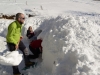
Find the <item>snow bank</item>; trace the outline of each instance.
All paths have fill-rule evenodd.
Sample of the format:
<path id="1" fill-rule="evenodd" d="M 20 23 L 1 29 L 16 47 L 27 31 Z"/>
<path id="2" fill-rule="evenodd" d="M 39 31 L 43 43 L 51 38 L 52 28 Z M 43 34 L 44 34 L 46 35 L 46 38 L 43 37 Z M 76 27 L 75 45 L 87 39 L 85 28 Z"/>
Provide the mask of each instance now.
<path id="1" fill-rule="evenodd" d="M 39 75 L 45 75 L 43 74 L 52 75 L 99 75 L 100 73 L 99 69 L 100 67 L 99 61 L 100 59 L 100 45 L 99 47 L 100 41 L 100 27 L 96 22 L 92 20 L 87 20 L 89 19 L 85 17 L 69 16 L 63 16 L 65 17 L 60 17 L 48 19 L 44 20 L 41 24 L 40 27 L 43 31 L 39 36 L 38 38 L 43 38 L 43 44 L 42 42 L 43 50 L 43 61 L 40 67 L 38 67 L 32 71 L 31 70 L 33 69 L 30 69 L 30 75 L 34 74 L 32 73 L 37 73 Z M 39 73 L 37 72 L 38 70 L 39 72 Z"/>

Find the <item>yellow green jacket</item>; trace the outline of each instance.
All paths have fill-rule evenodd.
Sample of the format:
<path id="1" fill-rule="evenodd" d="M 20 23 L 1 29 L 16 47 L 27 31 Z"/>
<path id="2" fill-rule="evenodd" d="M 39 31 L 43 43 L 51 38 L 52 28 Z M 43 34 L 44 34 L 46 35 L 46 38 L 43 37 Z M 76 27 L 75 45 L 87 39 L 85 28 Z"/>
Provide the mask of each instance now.
<path id="1" fill-rule="evenodd" d="M 16 43 L 17 45 L 20 39 L 22 29 L 22 25 L 17 21 L 15 21 L 11 23 L 8 27 L 8 32 L 6 38 L 6 40 L 8 43 L 12 43 L 16 45 Z"/>

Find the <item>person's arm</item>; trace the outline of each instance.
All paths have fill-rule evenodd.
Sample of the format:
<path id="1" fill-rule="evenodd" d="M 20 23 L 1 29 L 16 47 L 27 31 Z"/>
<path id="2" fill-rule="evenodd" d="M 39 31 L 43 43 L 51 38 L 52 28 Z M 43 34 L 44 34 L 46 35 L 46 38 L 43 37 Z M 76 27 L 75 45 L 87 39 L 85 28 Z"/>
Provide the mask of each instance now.
<path id="1" fill-rule="evenodd" d="M 40 51 L 41 54 L 42 52 L 42 47 L 43 46 L 39 47 Z"/>
<path id="2" fill-rule="evenodd" d="M 17 45 L 15 46 L 16 50 L 18 49 L 20 41 L 24 38 L 23 37 L 22 35 L 19 40 Z"/>
<path id="3" fill-rule="evenodd" d="M 27 36 L 29 39 L 33 37 L 34 36 L 34 32 L 31 33 L 28 29 L 27 34 Z"/>
<path id="4" fill-rule="evenodd" d="M 28 31 L 27 29 L 27 35 L 26 33 L 27 37 L 30 33 L 29 29 Z"/>
<path id="5" fill-rule="evenodd" d="M 21 40 L 21 37 L 20 40 L 19 39 L 18 44 L 15 45 L 16 50 L 18 50 L 19 44 Z"/>
<path id="6" fill-rule="evenodd" d="M 31 35 L 30 36 L 30 31 L 28 29 L 27 32 L 26 36 L 29 38 Z"/>

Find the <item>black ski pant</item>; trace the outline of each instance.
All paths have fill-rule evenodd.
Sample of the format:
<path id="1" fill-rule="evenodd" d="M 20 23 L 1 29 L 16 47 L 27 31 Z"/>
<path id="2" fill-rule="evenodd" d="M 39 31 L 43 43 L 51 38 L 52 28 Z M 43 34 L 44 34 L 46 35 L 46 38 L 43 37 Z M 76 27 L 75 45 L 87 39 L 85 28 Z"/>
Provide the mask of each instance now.
<path id="1" fill-rule="evenodd" d="M 19 43 L 19 51 L 20 49 L 23 53 L 25 62 L 28 62 L 29 61 L 28 57 L 29 53 L 28 54 L 28 49 L 26 49 L 26 47 L 21 40 Z M 15 44 L 11 43 L 7 43 L 7 45 L 10 51 L 15 51 Z M 13 70 L 13 74 L 19 74 L 20 73 L 18 67 L 19 66 L 12 66 Z"/>
<path id="2" fill-rule="evenodd" d="M 30 50 L 33 54 L 34 55 L 29 55 L 30 60 L 31 59 L 34 59 L 38 58 L 40 53 L 41 53 L 39 48 L 32 48 L 29 44 L 29 48 Z"/>

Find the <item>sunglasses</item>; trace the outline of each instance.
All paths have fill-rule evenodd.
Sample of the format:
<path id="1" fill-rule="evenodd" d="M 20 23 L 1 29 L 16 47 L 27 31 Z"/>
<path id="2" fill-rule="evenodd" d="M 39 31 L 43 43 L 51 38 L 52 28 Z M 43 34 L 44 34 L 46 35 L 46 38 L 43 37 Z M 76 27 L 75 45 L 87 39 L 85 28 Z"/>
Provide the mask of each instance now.
<path id="1" fill-rule="evenodd" d="M 21 18 L 24 20 L 25 20 L 25 18 Z"/>
<path id="2" fill-rule="evenodd" d="M 25 18 L 20 18 L 23 20 L 25 20 Z"/>

